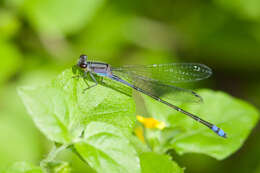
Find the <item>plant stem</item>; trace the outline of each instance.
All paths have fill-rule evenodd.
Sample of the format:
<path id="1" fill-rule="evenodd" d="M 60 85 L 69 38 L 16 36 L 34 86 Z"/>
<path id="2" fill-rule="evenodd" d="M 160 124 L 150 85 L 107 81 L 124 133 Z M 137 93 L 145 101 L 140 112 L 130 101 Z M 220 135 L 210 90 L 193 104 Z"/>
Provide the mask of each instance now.
<path id="1" fill-rule="evenodd" d="M 48 163 L 53 162 L 58 154 L 62 151 L 70 146 L 70 145 L 67 144 L 56 147 L 58 146 L 55 144 L 54 145 L 49 153 L 45 159 L 44 159 L 40 162 L 40 166 L 44 172 L 49 173 L 50 173 L 49 169 L 48 168 Z"/>

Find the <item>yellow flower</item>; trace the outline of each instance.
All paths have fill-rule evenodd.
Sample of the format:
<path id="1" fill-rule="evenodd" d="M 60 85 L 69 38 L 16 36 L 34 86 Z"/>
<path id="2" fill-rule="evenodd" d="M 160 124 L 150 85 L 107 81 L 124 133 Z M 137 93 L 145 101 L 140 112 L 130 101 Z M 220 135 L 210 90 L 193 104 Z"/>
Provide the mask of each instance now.
<path id="1" fill-rule="evenodd" d="M 143 130 L 141 126 L 137 127 L 134 129 L 134 131 L 135 133 L 138 138 L 144 143 L 145 143 L 145 140 Z"/>
<path id="2" fill-rule="evenodd" d="M 143 124 L 145 128 L 156 128 L 162 130 L 166 127 L 166 124 L 163 122 L 161 122 L 153 118 L 149 118 L 143 117 L 139 115 L 136 116 L 136 117 L 139 122 Z"/>

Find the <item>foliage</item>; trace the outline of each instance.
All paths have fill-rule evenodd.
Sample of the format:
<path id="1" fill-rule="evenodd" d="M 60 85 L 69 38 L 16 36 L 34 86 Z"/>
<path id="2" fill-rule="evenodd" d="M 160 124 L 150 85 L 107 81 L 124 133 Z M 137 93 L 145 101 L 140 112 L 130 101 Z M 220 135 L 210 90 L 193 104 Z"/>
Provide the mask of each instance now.
<path id="1" fill-rule="evenodd" d="M 94 122 L 103 123 L 120 131 L 115 138 L 123 134 L 125 140 L 129 141 L 138 155 L 141 169 L 156 171 L 157 162 L 163 170 L 163 161 L 170 170 L 185 166 L 185 172 L 238 173 L 259 171 L 260 157 L 260 125 L 256 126 L 257 118 L 255 109 L 245 102 L 232 97 L 242 98 L 260 109 L 260 81 L 258 75 L 260 71 L 260 39 L 259 0 L 245 0 L 181 1 L 129 0 L 119 1 L 97 0 L 25 0 L 1 0 L 0 5 L 0 132 L 0 172 L 4 172 L 6 166 L 18 162 L 6 170 L 21 170 L 40 169 L 39 162 L 43 159 L 41 166 L 45 165 L 49 170 L 65 168 L 73 173 L 86 172 L 94 172 L 96 162 L 90 162 L 89 157 L 85 163 L 72 143 L 80 137 L 86 136 L 80 133 Z M 201 105 L 185 104 L 178 105 L 214 123 L 228 132 L 228 139 L 222 140 L 208 129 L 178 113 L 167 108 L 147 98 L 135 97 L 136 107 L 131 99 L 104 86 L 100 86 L 84 94 L 80 92 L 86 85 L 80 80 L 74 79 L 69 83 L 70 70 L 66 70 L 67 77 L 62 75 L 46 85 L 40 85 L 58 75 L 62 70 L 71 66 L 82 52 L 88 54 L 91 60 L 103 61 L 116 66 L 124 64 L 144 64 L 180 62 L 189 62 L 204 63 L 214 70 L 212 78 L 203 83 L 196 83 L 190 87 L 205 87 L 223 91 L 199 90 L 205 101 Z M 16 90 L 20 86 L 30 86 L 20 90 L 20 94 L 35 107 L 25 106 L 33 113 L 30 119 Z M 65 82 L 77 87 L 77 95 L 62 87 Z M 50 166 L 44 162 L 46 156 L 66 162 L 51 162 Z M 123 112 L 104 113 L 104 109 L 111 110 L 117 109 Z M 136 123 L 135 115 L 142 115 L 142 122 Z M 55 140 L 59 142 L 53 149 L 50 147 Z M 152 162 L 154 167 L 143 165 Z M 164 153 L 171 153 L 171 160 Z M 46 110 L 37 101 L 44 103 Z M 92 116 L 96 112 L 100 112 L 99 116 Z M 202 133 L 193 134 L 194 129 Z M 83 145 L 90 145 L 83 140 Z M 117 104 L 120 98 L 122 105 Z M 101 95 L 107 98 L 103 101 Z"/>
<path id="2" fill-rule="evenodd" d="M 224 93 L 207 90 L 202 90 L 199 92 L 205 99 L 205 103 L 201 105 L 185 104 L 181 107 L 210 119 L 229 133 L 228 139 L 224 139 L 219 137 L 208 129 L 161 104 L 151 100 L 150 98 L 144 97 L 147 109 L 151 116 L 165 121 L 168 127 L 163 130 L 154 130 L 147 128 L 145 136 L 149 151 L 137 149 L 139 146 L 132 142 L 133 134 L 132 134 L 135 122 L 135 108 L 133 98 L 103 85 L 99 85 L 82 93 L 87 83 L 93 84 L 85 79 L 72 77 L 75 75 L 74 70 L 68 69 L 48 84 L 36 87 L 23 87 L 18 90 L 21 97 L 28 111 L 38 128 L 52 141 L 63 146 L 55 148 L 43 162 L 42 169 L 46 169 L 46 165 L 56 161 L 55 156 L 61 151 L 67 148 L 73 148 L 74 153 L 76 154 L 98 172 L 157 172 L 163 169 L 167 172 L 181 172 L 183 171 L 175 162 L 170 160 L 169 156 L 163 155 L 170 149 L 174 149 L 179 153 L 194 152 L 206 154 L 219 159 L 223 159 L 237 150 L 242 144 L 258 120 L 258 113 L 256 109 L 247 103 L 231 97 Z M 108 79 L 104 82 L 114 82 Z M 226 117 L 220 118 L 223 114 Z M 229 124 L 232 120 L 233 125 Z"/>
<path id="3" fill-rule="evenodd" d="M 167 106 L 156 104 L 149 98 L 145 99 L 148 110 L 151 115 L 157 119 L 166 121 L 170 128 L 163 131 L 161 135 L 165 138 L 167 138 L 161 141 L 168 141 L 164 144 L 168 147 L 173 148 L 180 154 L 191 152 L 201 153 L 209 155 L 218 159 L 223 159 L 227 157 L 236 150 L 240 148 L 252 129 L 256 124 L 259 118 L 259 112 L 254 107 L 243 101 L 233 98 L 227 94 L 222 92 L 216 92 L 204 89 L 198 92 L 204 100 L 204 103 L 199 105 L 191 104 L 182 104 L 181 107 L 200 116 L 201 118 L 209 120 L 219 127 L 225 130 L 227 134 L 227 139 L 221 139 L 215 135 L 207 128 L 198 123 L 192 121 L 187 117 L 170 109 Z M 175 134 L 173 138 L 172 134 Z"/>

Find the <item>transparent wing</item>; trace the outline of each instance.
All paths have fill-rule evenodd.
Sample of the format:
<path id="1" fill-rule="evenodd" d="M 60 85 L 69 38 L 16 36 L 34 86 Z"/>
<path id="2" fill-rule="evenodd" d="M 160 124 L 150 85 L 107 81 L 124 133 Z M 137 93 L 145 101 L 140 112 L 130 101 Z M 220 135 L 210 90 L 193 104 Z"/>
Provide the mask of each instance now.
<path id="1" fill-rule="evenodd" d="M 131 75 L 131 73 L 129 73 L 121 71 L 115 71 L 113 73 L 123 79 L 139 88 L 140 88 L 156 96 L 161 98 L 170 103 L 174 104 L 177 102 L 194 102 L 198 103 L 203 101 L 201 97 L 193 91 L 186 89 L 181 88 L 171 85 L 163 84 L 156 81 L 148 80 L 144 80 L 140 78 L 135 75 Z"/>
<path id="2" fill-rule="evenodd" d="M 211 76 L 212 72 L 210 68 L 205 65 L 196 63 L 174 63 L 170 64 L 165 64 L 143 65 L 132 65 L 115 68 L 111 68 L 113 72 L 120 72 L 128 74 L 130 76 L 141 79 L 147 81 L 151 81 L 158 82 L 166 84 L 171 84 L 185 82 L 192 82 L 202 80 Z"/>

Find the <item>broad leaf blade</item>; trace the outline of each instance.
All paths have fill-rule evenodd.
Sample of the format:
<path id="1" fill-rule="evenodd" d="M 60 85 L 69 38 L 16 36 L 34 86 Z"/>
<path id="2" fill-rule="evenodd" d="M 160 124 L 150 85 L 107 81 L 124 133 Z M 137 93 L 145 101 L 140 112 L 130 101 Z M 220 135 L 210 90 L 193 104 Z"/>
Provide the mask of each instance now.
<path id="1" fill-rule="evenodd" d="M 227 134 L 228 138 L 226 139 L 221 138 L 206 127 L 186 116 L 176 111 L 171 110 L 169 107 L 153 101 L 149 98 L 145 97 L 145 102 L 151 115 L 160 120 L 166 121 L 171 128 L 174 128 L 176 133 L 172 137 L 168 145 L 169 148 L 173 148 L 180 154 L 189 152 L 202 153 L 209 155 L 218 159 L 223 159 L 225 158 L 240 148 L 246 139 L 250 132 L 257 122 L 259 113 L 254 107 L 243 101 L 234 98 L 222 92 L 215 92 L 208 90 L 201 90 L 197 93 L 203 97 L 204 103 L 199 105 L 189 104 L 184 104 L 180 106 L 182 108 L 201 117 L 202 118 L 211 122 L 223 129 Z"/>
<path id="2" fill-rule="evenodd" d="M 140 159 L 141 163 L 142 173 L 182 173 L 184 172 L 183 169 L 178 166 L 177 163 L 173 162 L 168 155 L 163 155 L 151 152 L 147 152 L 140 155 Z"/>
<path id="3" fill-rule="evenodd" d="M 130 142 L 120 130 L 120 129 L 110 124 L 105 123 L 101 122 L 92 122 L 86 127 L 83 141 L 76 143 L 75 147 L 79 154 L 87 161 L 90 166 L 99 172 L 118 172 L 122 173 L 127 172 L 132 173 L 136 173 L 140 172 L 139 159 L 137 153 L 133 147 Z"/>
<path id="4" fill-rule="evenodd" d="M 59 142 L 64 143 L 68 143 L 72 141 L 72 137 L 69 131 L 69 127 L 70 123 L 66 117 L 68 114 L 68 109 L 67 104 L 65 100 L 62 95 L 62 92 L 57 89 L 53 88 L 42 87 L 32 88 L 20 88 L 19 93 L 22 98 L 27 110 L 32 117 L 35 123 L 40 130 L 50 139 Z"/>
<path id="5" fill-rule="evenodd" d="M 19 93 L 29 113 L 40 130 L 51 140 L 62 143 L 70 143 L 74 140 L 79 137 L 86 125 L 93 120 L 98 121 L 108 122 L 121 128 L 121 130 L 127 133 L 132 130 L 135 120 L 135 108 L 133 99 L 110 88 L 99 85 L 94 88 L 89 89 L 86 93 L 82 93 L 83 89 L 87 87 L 83 80 L 72 78 L 74 75 L 70 69 L 65 71 L 55 79 L 47 85 L 38 87 L 25 87 L 19 89 Z"/>

